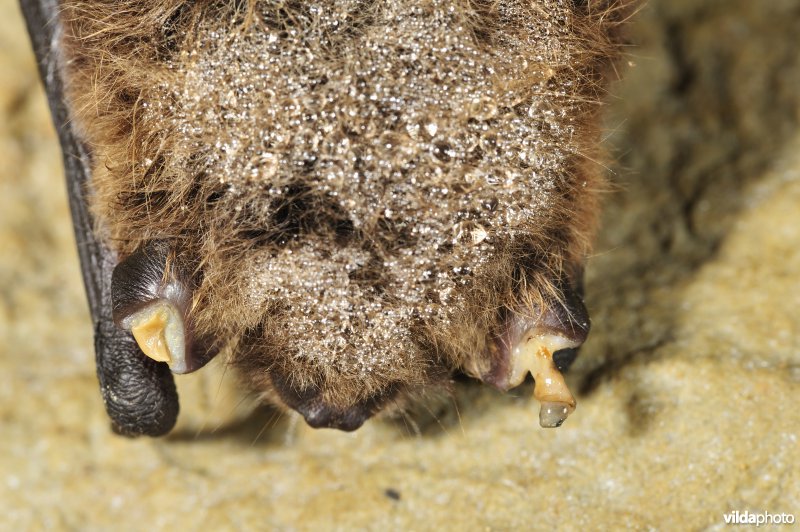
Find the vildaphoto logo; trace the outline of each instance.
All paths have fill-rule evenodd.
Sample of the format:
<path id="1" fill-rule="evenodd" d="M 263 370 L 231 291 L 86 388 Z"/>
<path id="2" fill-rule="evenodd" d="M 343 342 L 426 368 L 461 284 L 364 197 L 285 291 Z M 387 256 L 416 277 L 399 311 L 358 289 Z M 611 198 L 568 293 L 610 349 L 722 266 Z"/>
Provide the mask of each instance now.
<path id="1" fill-rule="evenodd" d="M 754 525 L 757 527 L 763 525 L 785 524 L 790 525 L 795 523 L 795 515 L 788 513 L 754 512 L 746 511 L 732 511 L 723 515 L 725 524 L 729 524 L 733 525 L 740 524 Z"/>

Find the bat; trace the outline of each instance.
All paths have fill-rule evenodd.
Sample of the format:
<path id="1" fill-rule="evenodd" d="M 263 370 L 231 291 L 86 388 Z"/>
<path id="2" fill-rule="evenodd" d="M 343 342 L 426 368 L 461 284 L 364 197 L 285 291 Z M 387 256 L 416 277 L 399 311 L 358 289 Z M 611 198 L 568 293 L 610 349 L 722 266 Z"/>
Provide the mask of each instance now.
<path id="1" fill-rule="evenodd" d="M 622 43 L 621 26 L 630 12 L 632 1 L 494 0 L 223 0 L 207 2 L 128 0 L 20 0 L 62 147 L 74 229 L 95 333 L 96 366 L 102 397 L 115 432 L 128 436 L 168 434 L 178 417 L 178 399 L 172 375 L 197 371 L 220 353 L 262 401 L 299 412 L 310 426 L 355 430 L 376 413 L 399 411 L 432 390 L 447 390 L 455 373 L 463 373 L 505 391 L 532 375 L 542 427 L 559 427 L 577 405 L 562 376 L 589 333 L 590 320 L 582 298 L 582 272 L 596 226 L 598 198 L 603 189 L 598 113 L 607 81 Z"/>

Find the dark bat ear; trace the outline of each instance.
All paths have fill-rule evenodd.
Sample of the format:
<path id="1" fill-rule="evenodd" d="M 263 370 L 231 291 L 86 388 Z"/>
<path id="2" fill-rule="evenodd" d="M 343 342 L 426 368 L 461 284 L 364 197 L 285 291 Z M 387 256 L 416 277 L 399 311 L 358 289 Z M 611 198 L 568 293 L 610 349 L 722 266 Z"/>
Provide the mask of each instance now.
<path id="1" fill-rule="evenodd" d="M 114 432 L 130 437 L 143 436 L 161 436 L 167 434 L 175 424 L 179 409 L 178 395 L 172 375 L 166 363 L 157 362 L 145 356 L 130 333 L 119 329 L 110 321 L 98 325 L 95 331 L 95 344 L 97 373 L 106 410 L 112 422 Z"/>

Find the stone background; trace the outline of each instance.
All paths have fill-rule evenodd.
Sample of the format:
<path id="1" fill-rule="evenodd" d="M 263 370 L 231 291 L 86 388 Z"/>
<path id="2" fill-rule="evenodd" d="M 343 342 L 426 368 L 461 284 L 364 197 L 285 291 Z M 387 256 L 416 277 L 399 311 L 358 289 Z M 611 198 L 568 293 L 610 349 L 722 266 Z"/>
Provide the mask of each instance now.
<path id="1" fill-rule="evenodd" d="M 373 421 L 354 434 L 309 429 L 294 417 L 255 407 L 220 365 L 178 380 L 183 409 L 177 430 L 166 439 L 130 441 L 110 434 L 94 375 L 91 332 L 69 218 L 58 149 L 18 9 L 13 0 L 0 0 L 0 372 L 5 378 L 0 390 L 0 529 L 414 529 L 718 529 L 730 510 L 800 513 L 800 265 L 800 0 L 651 0 L 630 28 L 638 47 L 629 49 L 630 72 L 614 87 L 607 120 L 614 183 L 597 248 L 587 273 L 588 305 L 594 321 L 593 332 L 567 381 L 578 394 L 578 411 L 558 430 L 540 430 L 529 384 L 505 396 L 469 383 L 458 384 L 455 397 L 431 404 L 404 422 Z"/>

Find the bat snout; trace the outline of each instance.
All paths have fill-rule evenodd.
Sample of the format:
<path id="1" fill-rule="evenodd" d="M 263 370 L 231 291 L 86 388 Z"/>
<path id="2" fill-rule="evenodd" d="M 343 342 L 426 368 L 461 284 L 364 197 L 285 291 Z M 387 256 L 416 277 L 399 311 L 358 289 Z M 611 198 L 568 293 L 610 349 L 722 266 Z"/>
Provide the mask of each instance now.
<path id="1" fill-rule="evenodd" d="M 366 420 L 373 415 L 373 412 L 363 404 L 358 404 L 343 410 L 339 410 L 320 401 L 315 401 L 310 403 L 306 403 L 300 406 L 297 410 L 304 418 L 308 425 L 314 428 L 331 428 L 349 432 L 353 431 L 361 427 Z"/>
<path id="2" fill-rule="evenodd" d="M 314 428 L 331 428 L 349 432 L 356 430 L 366 421 L 378 412 L 390 401 L 396 396 L 397 390 L 392 387 L 386 390 L 355 401 L 345 405 L 341 405 L 326 397 L 322 390 L 312 387 L 302 389 L 293 384 L 287 376 L 278 371 L 272 371 L 270 375 L 274 389 L 284 404 L 302 415 L 308 425 Z"/>

